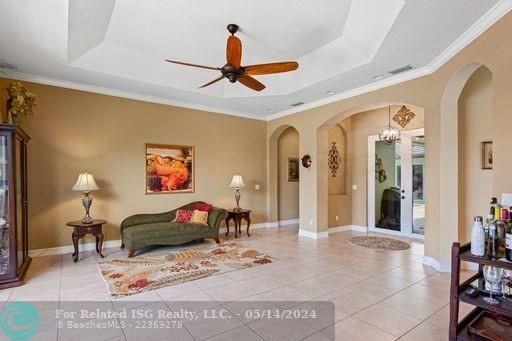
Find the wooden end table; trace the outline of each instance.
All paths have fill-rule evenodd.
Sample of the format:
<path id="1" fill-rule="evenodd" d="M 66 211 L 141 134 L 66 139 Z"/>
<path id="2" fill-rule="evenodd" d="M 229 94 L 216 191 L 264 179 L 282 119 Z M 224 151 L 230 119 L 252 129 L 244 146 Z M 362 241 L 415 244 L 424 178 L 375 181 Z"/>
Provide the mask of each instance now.
<path id="1" fill-rule="evenodd" d="M 92 223 L 88 224 L 83 223 L 79 220 L 67 222 L 66 225 L 74 228 L 72 235 L 74 250 L 73 257 L 74 255 L 74 262 L 78 261 L 79 254 L 79 250 L 78 243 L 81 238 L 88 234 L 93 234 L 96 238 L 96 252 L 101 256 L 99 257 L 104 258 L 102 252 L 102 248 L 104 237 L 102 230 L 102 226 L 108 222 L 106 220 L 94 219 Z"/>
<path id="2" fill-rule="evenodd" d="M 246 220 L 247 224 L 247 234 L 250 238 L 249 230 L 251 221 L 250 216 L 250 214 L 251 210 L 243 209 L 239 210 L 231 209 L 232 210 L 227 210 L 228 214 L 225 220 L 227 232 L 226 233 L 227 236 L 229 233 L 229 221 L 233 219 L 235 226 L 235 237 L 236 239 L 240 233 L 241 236 L 241 223 L 242 219 Z"/>

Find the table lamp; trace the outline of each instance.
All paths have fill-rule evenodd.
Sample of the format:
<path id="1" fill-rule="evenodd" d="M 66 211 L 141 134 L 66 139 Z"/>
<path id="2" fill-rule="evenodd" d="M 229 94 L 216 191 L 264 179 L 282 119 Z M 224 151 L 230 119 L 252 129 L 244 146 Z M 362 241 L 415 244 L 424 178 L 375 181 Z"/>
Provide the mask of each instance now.
<path id="1" fill-rule="evenodd" d="M 92 196 L 90 195 L 90 191 L 98 190 L 99 189 L 92 174 L 90 174 L 87 172 L 83 172 L 79 174 L 79 175 L 77 180 L 75 184 L 72 188 L 72 190 L 77 191 L 82 191 L 83 193 L 82 199 L 82 203 L 85 209 L 86 214 L 85 215 L 81 222 L 85 224 L 89 224 L 93 222 L 92 218 L 89 214 L 90 207 L 92 203 Z"/>
<path id="2" fill-rule="evenodd" d="M 240 211 L 242 210 L 239 205 L 240 198 L 241 196 L 240 192 L 240 188 L 246 187 L 245 186 L 243 179 L 241 175 L 235 174 L 232 179 L 231 184 L 230 182 L 229 188 L 235 188 L 235 194 L 236 206 L 233 211 Z"/>

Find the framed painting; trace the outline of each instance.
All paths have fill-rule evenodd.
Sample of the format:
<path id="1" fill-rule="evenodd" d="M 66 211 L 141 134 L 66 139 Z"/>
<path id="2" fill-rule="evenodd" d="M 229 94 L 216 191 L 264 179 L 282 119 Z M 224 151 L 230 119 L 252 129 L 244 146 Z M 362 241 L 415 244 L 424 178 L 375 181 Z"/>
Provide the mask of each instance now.
<path id="1" fill-rule="evenodd" d="M 289 157 L 288 160 L 288 182 L 299 182 L 299 158 L 293 158 Z"/>
<path id="2" fill-rule="evenodd" d="M 493 167 L 493 154 L 492 141 L 485 141 L 481 143 L 481 151 L 482 165 L 482 169 L 487 170 L 491 170 Z"/>
<path id="3" fill-rule="evenodd" d="M 194 176 L 195 169 L 194 160 L 194 146 L 176 145 L 146 144 L 145 148 L 146 194 L 162 194 L 185 193 L 191 193 L 195 191 Z"/>

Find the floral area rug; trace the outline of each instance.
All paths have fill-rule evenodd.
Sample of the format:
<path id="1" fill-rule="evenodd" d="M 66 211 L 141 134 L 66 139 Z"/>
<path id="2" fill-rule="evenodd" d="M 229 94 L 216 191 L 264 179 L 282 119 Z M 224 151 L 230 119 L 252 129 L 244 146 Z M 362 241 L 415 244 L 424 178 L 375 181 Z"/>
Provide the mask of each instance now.
<path id="1" fill-rule="evenodd" d="M 352 238 L 348 240 L 348 243 L 351 244 L 365 247 L 374 249 L 395 250 L 406 250 L 410 248 L 410 246 L 408 243 L 398 240 L 390 238 L 379 237 L 369 236 L 358 236 Z"/>
<path id="2" fill-rule="evenodd" d="M 190 248 L 171 253 L 156 255 L 140 256 L 132 258 L 119 259 L 101 262 L 98 265 L 112 297 L 116 298 L 135 294 L 163 287 L 170 286 L 211 276 L 217 274 L 238 270 L 275 262 L 275 259 L 257 250 L 244 248 L 242 244 L 234 243 L 224 243 L 212 248 Z"/>

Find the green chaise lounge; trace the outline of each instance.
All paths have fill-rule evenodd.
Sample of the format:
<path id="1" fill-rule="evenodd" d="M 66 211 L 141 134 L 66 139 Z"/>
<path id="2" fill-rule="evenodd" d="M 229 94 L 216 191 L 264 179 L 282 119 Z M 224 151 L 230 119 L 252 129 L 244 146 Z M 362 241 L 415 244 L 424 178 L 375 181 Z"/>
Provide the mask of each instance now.
<path id="1" fill-rule="evenodd" d="M 196 203 L 204 203 L 200 201 L 196 201 L 167 212 L 152 214 L 141 214 L 133 215 L 123 220 L 120 227 L 122 242 L 121 248 L 127 247 L 129 251 L 129 257 L 133 257 L 138 249 L 148 246 L 159 245 L 180 245 L 195 240 L 205 238 L 214 238 L 217 243 L 219 243 L 219 230 L 220 222 L 227 216 L 227 211 L 220 208 L 213 207 L 209 214 L 207 225 L 203 224 L 192 223 L 172 222 L 175 218 L 178 209 L 192 209 Z"/>

